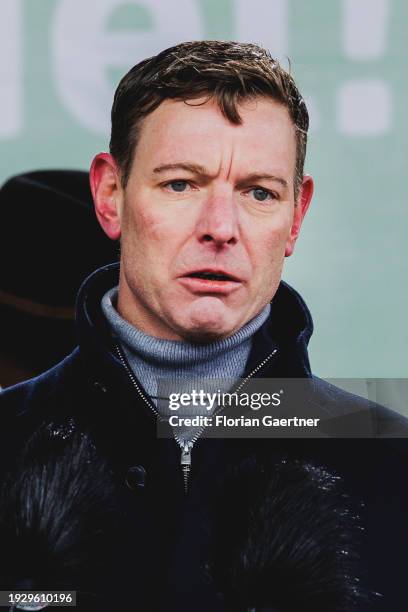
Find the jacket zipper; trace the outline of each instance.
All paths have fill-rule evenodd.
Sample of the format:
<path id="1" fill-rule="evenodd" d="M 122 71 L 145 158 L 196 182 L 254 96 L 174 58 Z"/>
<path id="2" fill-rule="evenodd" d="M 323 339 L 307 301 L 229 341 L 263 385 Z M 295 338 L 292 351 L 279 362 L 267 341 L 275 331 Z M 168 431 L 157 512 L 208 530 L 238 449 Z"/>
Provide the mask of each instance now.
<path id="1" fill-rule="evenodd" d="M 191 467 L 191 451 L 195 441 L 192 440 L 182 446 L 181 447 L 181 465 L 183 474 L 184 488 L 186 494 L 188 491 Z M 178 440 L 179 445 L 182 443 Z"/>
<path id="2" fill-rule="evenodd" d="M 189 442 L 183 442 L 177 434 L 174 434 L 174 437 L 181 450 L 181 454 L 180 463 L 183 475 L 184 489 L 186 494 L 188 493 L 191 471 L 191 461 L 192 449 L 206 427 L 204 425 L 194 436 Z M 115 343 L 115 348 L 120 360 L 126 371 L 133 385 L 141 398 L 154 414 L 160 420 L 161 416 L 153 404 L 145 396 L 139 386 L 136 379 L 123 354 L 119 346 Z M 253 377 L 257 373 L 263 368 L 270 359 L 276 355 L 278 349 L 274 349 L 242 382 L 238 387 L 234 389 L 234 393 L 239 392 Z M 214 412 L 214 415 L 220 414 L 224 406 L 220 406 L 218 410 Z"/>
<path id="3" fill-rule="evenodd" d="M 136 378 L 133 373 L 119 346 L 120 345 L 115 344 L 115 349 L 118 355 L 120 360 L 126 371 L 133 385 L 137 389 L 138 394 L 141 398 L 154 414 L 158 418 L 160 418 L 160 414 L 155 407 L 146 397 L 143 393 L 138 384 Z"/>

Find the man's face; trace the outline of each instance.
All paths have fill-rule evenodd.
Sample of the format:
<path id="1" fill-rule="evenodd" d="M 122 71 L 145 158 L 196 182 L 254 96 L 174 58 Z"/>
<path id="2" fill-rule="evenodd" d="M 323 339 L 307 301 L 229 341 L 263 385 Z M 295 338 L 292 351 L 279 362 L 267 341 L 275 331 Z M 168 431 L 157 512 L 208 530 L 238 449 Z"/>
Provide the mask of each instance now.
<path id="1" fill-rule="evenodd" d="M 296 149 L 295 130 L 286 108 L 270 99 L 260 98 L 242 104 L 239 109 L 243 125 L 233 125 L 223 117 L 217 105 L 212 100 L 199 105 L 197 100 L 188 103 L 166 100 L 144 120 L 127 187 L 120 194 L 121 264 L 118 309 L 124 318 L 150 335 L 173 340 L 207 341 L 227 337 L 235 332 L 258 313 L 273 297 L 280 281 L 284 257 L 291 253 L 305 207 L 295 207 L 294 184 Z"/>

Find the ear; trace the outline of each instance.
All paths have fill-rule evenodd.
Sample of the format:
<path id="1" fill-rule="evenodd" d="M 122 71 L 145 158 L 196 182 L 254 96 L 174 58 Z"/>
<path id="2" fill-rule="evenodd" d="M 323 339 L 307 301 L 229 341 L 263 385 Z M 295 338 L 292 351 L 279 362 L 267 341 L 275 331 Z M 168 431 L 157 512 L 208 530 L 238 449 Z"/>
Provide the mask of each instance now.
<path id="1" fill-rule="evenodd" d="M 312 198 L 314 186 L 313 180 L 311 176 L 305 175 L 302 182 L 294 209 L 293 221 L 289 237 L 288 238 L 285 249 L 285 256 L 287 257 L 293 254 L 296 241 L 300 232 L 302 223 L 310 204 Z"/>
<path id="2" fill-rule="evenodd" d="M 116 163 L 112 156 L 107 153 L 99 153 L 93 160 L 90 170 L 90 184 L 95 207 L 96 215 L 101 226 L 110 239 L 115 240 L 120 239 L 121 231 L 121 216 L 123 193 L 120 180 L 120 173 Z"/>

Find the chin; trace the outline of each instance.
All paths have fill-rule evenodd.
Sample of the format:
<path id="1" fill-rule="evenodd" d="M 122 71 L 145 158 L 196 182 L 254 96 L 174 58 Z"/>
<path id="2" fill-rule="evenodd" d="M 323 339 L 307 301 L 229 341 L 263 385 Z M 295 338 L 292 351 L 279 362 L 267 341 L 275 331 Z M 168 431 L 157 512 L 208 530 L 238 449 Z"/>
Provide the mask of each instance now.
<path id="1" fill-rule="evenodd" d="M 180 326 L 179 331 L 180 335 L 189 342 L 200 343 L 207 343 L 212 342 L 226 338 L 234 333 L 238 328 L 234 327 L 231 322 L 227 322 L 224 320 L 210 320 L 203 318 L 202 321 L 193 320 L 190 325 Z"/>
<path id="2" fill-rule="evenodd" d="M 173 328 L 179 335 L 179 336 L 187 341 L 195 343 L 209 343 L 214 341 L 223 339 L 233 334 L 240 327 L 238 313 L 228 308 L 218 299 L 207 296 L 200 299 L 184 308 L 179 308 L 176 317 L 173 317 Z"/>

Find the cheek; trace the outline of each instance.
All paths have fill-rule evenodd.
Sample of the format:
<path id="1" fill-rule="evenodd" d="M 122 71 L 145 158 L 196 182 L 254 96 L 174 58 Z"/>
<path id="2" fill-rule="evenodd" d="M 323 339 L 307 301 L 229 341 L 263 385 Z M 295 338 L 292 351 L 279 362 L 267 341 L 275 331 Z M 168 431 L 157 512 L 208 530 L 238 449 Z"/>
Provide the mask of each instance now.
<path id="1" fill-rule="evenodd" d="M 147 207 L 141 206 L 135 209 L 128 210 L 123 219 L 122 232 L 122 240 L 129 245 L 133 251 L 137 250 L 141 255 L 146 257 L 147 253 L 160 247 L 164 248 L 166 235 L 166 228 L 164 223 L 154 215 L 153 211 L 149 211 Z"/>
<path id="2" fill-rule="evenodd" d="M 148 207 L 147 204 L 131 211 L 124 219 L 124 230 L 122 234 L 122 253 L 125 260 L 134 262 L 134 273 L 152 286 L 160 286 L 167 281 L 182 258 L 184 241 L 188 232 L 183 226 L 180 218 L 175 222 L 176 217 L 172 210 L 163 215 L 163 209 L 155 210 L 153 206 Z"/>
<path id="3" fill-rule="evenodd" d="M 286 223 L 279 227 L 276 227 L 272 230 L 263 232 L 261 236 L 258 236 L 258 239 L 253 241 L 253 255 L 256 261 L 256 265 L 258 270 L 258 274 L 264 277 L 271 277 L 281 268 L 284 257 L 286 243 L 290 230 Z"/>

